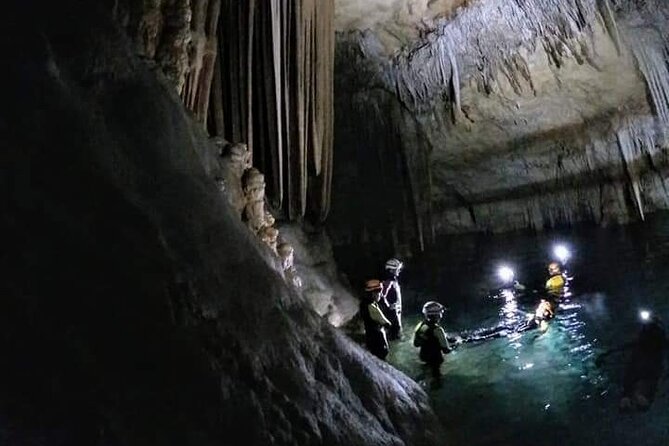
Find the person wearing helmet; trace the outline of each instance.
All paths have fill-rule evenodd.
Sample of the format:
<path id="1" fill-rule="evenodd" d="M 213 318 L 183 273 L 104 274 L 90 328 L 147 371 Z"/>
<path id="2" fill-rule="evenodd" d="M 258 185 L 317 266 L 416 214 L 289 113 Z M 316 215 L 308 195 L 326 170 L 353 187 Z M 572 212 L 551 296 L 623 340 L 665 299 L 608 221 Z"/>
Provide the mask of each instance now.
<path id="1" fill-rule="evenodd" d="M 543 332 L 548 329 L 548 321 L 554 317 L 555 313 L 555 306 L 552 300 L 548 299 L 541 299 L 534 312 L 528 314 L 528 318 L 512 325 L 506 324 L 501 324 L 493 327 L 483 328 L 462 334 L 462 342 L 480 342 L 508 336 L 513 333 L 520 333 L 538 328 Z"/>
<path id="2" fill-rule="evenodd" d="M 402 307 L 401 290 L 398 278 L 404 264 L 399 260 L 395 258 L 391 258 L 385 264 L 385 272 L 386 276 L 383 282 L 384 293 L 381 303 L 384 314 L 391 323 L 388 335 L 391 340 L 396 340 L 400 338 L 401 332 L 401 321 Z"/>
<path id="3" fill-rule="evenodd" d="M 566 280 L 561 268 L 560 264 L 557 262 L 551 262 L 548 266 L 548 270 L 549 278 L 545 285 L 546 290 L 550 293 L 556 294 L 561 292 L 566 284 Z"/>
<path id="4" fill-rule="evenodd" d="M 360 313 L 364 323 L 366 344 L 369 351 L 380 359 L 384 360 L 388 354 L 389 348 L 385 330 L 391 323 L 385 316 L 380 308 L 379 303 L 383 294 L 383 283 L 378 280 L 368 280 L 365 284 L 365 288 L 366 294 L 365 299 L 361 302 Z"/>
<path id="5" fill-rule="evenodd" d="M 413 345 L 420 348 L 419 357 L 430 369 L 434 378 L 437 379 L 441 376 L 440 367 L 444 360 L 443 353 L 447 354 L 451 352 L 452 348 L 448 340 L 446 333 L 439 323 L 445 310 L 444 306 L 437 302 L 431 301 L 424 305 L 422 311 L 425 319 L 419 323 L 415 329 L 414 334 Z"/>
<path id="6" fill-rule="evenodd" d="M 532 328 L 537 327 L 542 331 L 546 331 L 548 328 L 548 321 L 554 317 L 555 313 L 554 309 L 554 305 L 552 301 L 548 299 L 541 299 L 541 300 L 534 313 L 534 318 L 528 321 L 528 326 L 525 331 Z"/>

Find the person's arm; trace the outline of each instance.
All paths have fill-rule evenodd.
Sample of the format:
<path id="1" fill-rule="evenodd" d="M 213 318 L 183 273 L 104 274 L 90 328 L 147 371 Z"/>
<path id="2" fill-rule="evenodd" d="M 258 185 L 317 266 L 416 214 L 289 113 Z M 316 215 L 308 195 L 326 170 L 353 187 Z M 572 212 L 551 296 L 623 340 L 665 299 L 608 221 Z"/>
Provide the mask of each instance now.
<path id="1" fill-rule="evenodd" d="M 386 308 L 390 307 L 389 303 L 387 300 L 387 296 L 389 293 L 391 287 L 389 282 L 385 281 L 382 282 L 381 300 Z"/>
<path id="2" fill-rule="evenodd" d="M 447 353 L 451 351 L 452 349 L 448 341 L 447 336 L 443 328 L 439 326 L 438 326 L 434 328 L 434 333 L 439 343 L 442 350 Z"/>
<path id="3" fill-rule="evenodd" d="M 368 305 L 369 312 L 371 319 L 380 324 L 389 326 L 391 323 L 385 316 L 378 306 L 373 304 Z"/>
<path id="4" fill-rule="evenodd" d="M 422 330 L 424 326 L 424 322 L 420 321 L 418 324 L 414 329 L 413 333 L 413 343 L 414 347 L 421 347 L 422 345 L 422 335 L 421 330 Z"/>

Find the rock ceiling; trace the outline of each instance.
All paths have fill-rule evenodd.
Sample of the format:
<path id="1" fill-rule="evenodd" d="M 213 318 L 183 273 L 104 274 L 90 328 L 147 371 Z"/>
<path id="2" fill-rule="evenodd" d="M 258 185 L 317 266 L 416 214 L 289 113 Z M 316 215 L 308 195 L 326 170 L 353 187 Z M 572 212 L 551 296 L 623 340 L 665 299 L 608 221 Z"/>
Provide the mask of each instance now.
<path id="1" fill-rule="evenodd" d="M 661 0 L 507 0 L 451 1 L 336 0 L 336 26 L 339 31 L 336 86 L 348 94 L 338 94 L 337 114 L 348 116 L 351 129 L 338 129 L 339 140 L 358 147 L 356 153 L 363 153 L 382 139 L 378 159 L 388 147 L 400 146 L 409 193 L 419 233 L 509 229 L 547 226 L 580 220 L 621 221 L 644 216 L 644 211 L 668 207 L 665 136 L 669 117 L 669 76 L 666 41 L 669 36 L 669 6 Z M 364 132 L 377 134 L 366 138 L 345 138 L 345 132 L 358 132 L 355 115 L 364 115 Z M 545 194 L 561 194 L 550 209 L 536 202 Z M 336 144 L 335 150 L 352 150 Z M 390 141 L 387 133 L 397 133 Z"/>
<path id="2" fill-rule="evenodd" d="M 461 6 L 472 0 L 335 0 L 336 11 L 335 26 L 338 31 L 365 30 L 370 30 L 376 33 L 384 44 L 386 50 L 389 54 L 419 37 L 420 32 L 434 28 L 435 20 L 448 17 Z"/>

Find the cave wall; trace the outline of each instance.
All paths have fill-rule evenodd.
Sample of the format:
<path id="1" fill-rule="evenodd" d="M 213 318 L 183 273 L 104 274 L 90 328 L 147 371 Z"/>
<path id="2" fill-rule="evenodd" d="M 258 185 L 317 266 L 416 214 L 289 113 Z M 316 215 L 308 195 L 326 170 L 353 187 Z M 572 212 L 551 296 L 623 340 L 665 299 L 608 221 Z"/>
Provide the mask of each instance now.
<path id="1" fill-rule="evenodd" d="M 156 64 L 136 56 L 136 48 L 103 5 L 76 1 L 51 2 L 23 1 L 10 6 L 5 39 L 0 39 L 5 58 L 7 89 L 0 115 L 0 142 L 6 169 L 0 180 L 7 195 L 0 221 L 3 241 L 3 310 L 0 314 L 0 342 L 4 362 L 0 370 L 0 439 L 4 444 L 205 445 L 235 444 L 254 445 L 405 445 L 437 444 L 438 432 L 425 394 L 416 384 L 350 342 L 312 312 L 307 302 L 285 284 L 267 253 L 234 214 L 204 166 L 213 147 L 199 123 L 186 111 L 171 79 Z M 7 37 L 21 35 L 21 46 Z"/>
<path id="2" fill-rule="evenodd" d="M 416 36 L 391 54 L 384 36 L 388 30 L 340 29 L 337 39 L 336 78 L 335 203 L 331 228 L 338 244 L 364 239 L 371 226 L 391 235 L 382 222 L 395 219 L 392 215 L 411 216 L 401 220 L 400 243 L 384 234 L 385 251 L 403 252 L 397 245 L 420 250 L 433 241 L 435 234 L 479 231 L 492 232 L 529 228 L 538 230 L 588 220 L 599 224 L 622 223 L 645 217 L 646 213 L 667 207 L 667 104 L 669 80 L 666 39 L 669 28 L 669 11 L 665 1 L 572 1 L 535 0 L 503 2 L 472 1 L 440 17 L 432 15 L 410 34 Z M 355 209 L 345 208 L 347 202 L 359 200 L 345 182 L 374 193 L 374 199 Z M 398 153 L 403 154 L 401 163 L 394 162 Z M 354 166 L 365 162 L 364 170 Z"/>
<path id="3" fill-rule="evenodd" d="M 264 175 L 266 208 L 273 218 L 291 227 L 305 223 L 305 231 L 316 231 L 326 238 L 322 224 L 329 212 L 332 180 L 334 30 L 334 2 L 305 0 L 296 2 L 284 0 L 260 1 L 214 0 L 148 0 L 140 2 L 120 1 L 108 6 L 114 18 L 128 34 L 138 55 L 161 70 L 194 117 L 221 148 L 205 160 L 213 176 L 221 181 L 225 176 L 215 169 L 229 144 L 244 143 L 251 153 L 252 163 Z M 306 292 L 307 296 L 319 313 L 326 311 L 338 326 L 350 319 L 356 298 L 328 275 L 302 263 L 318 292 Z M 243 208 L 245 200 L 242 183 L 235 178 L 226 178 L 228 195 Z M 308 246 L 301 246 L 297 255 L 307 258 L 322 255 Z M 293 242 L 302 237 L 288 239 L 279 233 L 278 243 Z M 341 296 L 333 302 L 332 295 Z"/>

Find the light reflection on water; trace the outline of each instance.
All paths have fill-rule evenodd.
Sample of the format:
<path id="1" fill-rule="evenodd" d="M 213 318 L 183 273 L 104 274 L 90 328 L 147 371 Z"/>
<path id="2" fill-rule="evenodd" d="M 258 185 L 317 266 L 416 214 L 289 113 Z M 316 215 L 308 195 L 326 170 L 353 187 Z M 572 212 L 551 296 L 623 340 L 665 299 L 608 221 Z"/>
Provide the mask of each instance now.
<path id="1" fill-rule="evenodd" d="M 669 445 L 668 384 L 662 382 L 654 406 L 645 414 L 622 415 L 617 411 L 625 355 L 614 355 L 599 368 L 594 361 L 603 351 L 620 346 L 635 336 L 638 326 L 637 316 L 639 307 L 649 307 L 669 321 L 669 216 L 655 217 L 648 225 L 606 230 L 586 229 L 560 234 L 560 239 L 572 243 L 576 251 L 572 271 L 575 275 L 571 292 L 563 298 L 546 334 L 535 330 L 523 333 L 515 333 L 479 344 L 464 344 L 447 357 L 442 369 L 444 375 L 441 388 L 431 388 L 411 343 L 411 328 L 421 320 L 418 316 L 405 317 L 405 339 L 393 346 L 389 361 L 425 386 L 448 435 L 447 444 L 487 445 L 491 444 L 526 445 Z M 515 325 L 533 311 L 542 293 L 533 291 L 542 287 L 547 252 L 556 235 L 542 234 L 538 236 L 518 235 L 484 239 L 463 237 L 445 241 L 440 251 L 415 268 L 404 280 L 408 307 L 417 308 L 422 300 L 435 299 L 451 307 L 443 321 L 449 334 L 500 324 Z M 494 265 L 500 261 L 511 261 L 528 287 L 526 293 L 489 296 L 484 290 L 494 287 L 494 273 L 487 265 Z"/>

